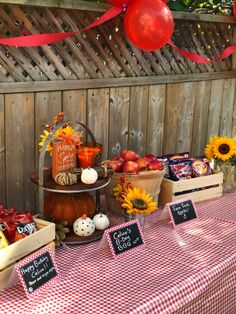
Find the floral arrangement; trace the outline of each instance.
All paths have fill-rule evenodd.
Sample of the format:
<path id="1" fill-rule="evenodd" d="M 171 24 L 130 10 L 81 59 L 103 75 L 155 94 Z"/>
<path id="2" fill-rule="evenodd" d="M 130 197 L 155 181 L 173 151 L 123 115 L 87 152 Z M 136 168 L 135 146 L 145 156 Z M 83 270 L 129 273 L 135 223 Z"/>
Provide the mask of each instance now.
<path id="1" fill-rule="evenodd" d="M 74 145 L 76 144 L 78 146 L 82 143 L 81 139 L 83 136 L 82 132 L 76 132 L 72 127 L 67 124 L 65 124 L 65 125 L 58 129 L 55 133 L 52 139 L 49 143 L 46 148 L 46 151 L 50 152 L 50 156 L 52 153 L 52 147 L 53 141 L 57 140 L 62 141 L 63 145 L 67 144 Z M 41 147 L 43 146 L 46 140 L 50 133 L 59 123 L 63 123 L 64 121 L 64 114 L 65 113 L 61 112 L 54 117 L 54 125 L 46 125 L 46 129 L 44 130 L 42 135 L 40 135 L 41 140 L 38 145 Z"/>
<path id="2" fill-rule="evenodd" d="M 217 166 L 218 163 L 219 164 L 227 162 L 233 165 L 236 165 L 236 140 L 232 138 L 228 137 L 220 137 L 216 135 L 214 135 L 214 136 L 210 138 L 209 143 L 206 147 L 205 150 L 206 157 L 207 157 L 209 161 L 215 160 Z"/>
<path id="3" fill-rule="evenodd" d="M 223 192 L 229 192 L 233 191 L 236 187 L 236 175 L 235 171 L 236 159 L 236 140 L 232 138 L 228 137 L 220 137 L 216 135 L 211 137 L 205 149 L 205 153 L 210 162 L 211 161 L 214 162 L 213 167 L 212 167 L 216 173 L 220 171 L 223 172 Z"/>
<path id="4" fill-rule="evenodd" d="M 144 215 L 149 214 L 157 210 L 157 203 L 152 201 L 152 196 L 147 193 L 144 191 L 139 187 L 133 187 L 130 182 L 126 182 L 124 176 L 120 176 L 120 183 L 113 189 L 115 198 L 121 203 L 121 207 L 125 210 L 126 210 L 127 214 L 139 214 Z"/>

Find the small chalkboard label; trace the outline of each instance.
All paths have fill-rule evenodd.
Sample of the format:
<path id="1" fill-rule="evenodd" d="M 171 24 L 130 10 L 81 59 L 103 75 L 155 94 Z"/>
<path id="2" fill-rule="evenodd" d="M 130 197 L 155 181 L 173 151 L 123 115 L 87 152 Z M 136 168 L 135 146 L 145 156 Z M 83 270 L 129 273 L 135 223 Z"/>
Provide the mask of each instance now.
<path id="1" fill-rule="evenodd" d="M 166 205 L 168 210 L 170 214 L 171 219 L 175 227 L 184 223 L 186 223 L 192 221 L 192 220 L 197 218 L 197 212 L 194 203 L 195 202 L 191 199 L 184 199 L 169 203 Z"/>
<path id="2" fill-rule="evenodd" d="M 29 257 L 20 262 L 16 266 L 16 270 L 27 297 L 29 297 L 41 291 L 49 282 L 51 283 L 58 275 L 58 271 L 51 251 L 47 248 L 48 249 L 43 249 L 35 253 Z"/>
<path id="3" fill-rule="evenodd" d="M 106 230 L 105 229 L 105 234 L 108 241 L 108 243 L 112 253 L 112 256 L 115 257 L 126 254 L 142 247 L 145 245 L 144 239 L 138 220 L 134 219 L 136 220 L 133 220 Z"/>

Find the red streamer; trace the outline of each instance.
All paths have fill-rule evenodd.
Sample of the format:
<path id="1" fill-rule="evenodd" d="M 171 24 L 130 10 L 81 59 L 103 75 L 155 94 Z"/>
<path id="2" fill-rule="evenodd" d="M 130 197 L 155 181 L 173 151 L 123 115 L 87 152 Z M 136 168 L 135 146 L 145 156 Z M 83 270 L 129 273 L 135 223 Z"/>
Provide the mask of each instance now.
<path id="1" fill-rule="evenodd" d="M 100 25 L 109 20 L 120 14 L 127 6 L 132 0 L 106 0 L 114 6 L 107 11 L 97 20 L 86 27 L 80 31 L 74 32 L 68 32 L 50 33 L 22 36 L 11 38 L 0 38 L 0 45 L 11 46 L 26 47 L 30 47 L 41 46 L 50 44 L 55 43 L 78 34 L 83 31 L 85 31 L 94 27 Z M 178 48 L 171 40 L 167 42 L 171 46 L 180 54 L 184 57 L 196 63 L 208 63 L 213 62 L 224 59 L 236 51 L 236 44 L 230 46 L 223 51 L 220 56 L 214 59 L 208 59 L 202 56 L 192 52 L 188 52 Z M 163 0 L 164 2 L 168 2 L 168 0 Z"/>
<path id="2" fill-rule="evenodd" d="M 227 57 L 236 51 L 236 44 L 230 46 L 225 49 L 221 54 L 221 55 L 214 59 L 208 59 L 197 54 L 192 52 L 189 52 L 179 49 L 171 40 L 167 43 L 171 46 L 180 54 L 191 61 L 198 63 L 209 63 L 221 60 Z"/>
<path id="3" fill-rule="evenodd" d="M 11 46 L 26 47 L 41 46 L 50 44 L 55 43 L 78 34 L 83 31 L 85 31 L 89 29 L 104 23 L 105 22 L 113 18 L 118 15 L 122 12 L 122 7 L 113 6 L 112 8 L 111 8 L 106 12 L 97 20 L 85 28 L 80 31 L 74 32 L 67 32 L 51 33 L 39 34 L 9 38 L 0 38 L 0 45 Z"/>

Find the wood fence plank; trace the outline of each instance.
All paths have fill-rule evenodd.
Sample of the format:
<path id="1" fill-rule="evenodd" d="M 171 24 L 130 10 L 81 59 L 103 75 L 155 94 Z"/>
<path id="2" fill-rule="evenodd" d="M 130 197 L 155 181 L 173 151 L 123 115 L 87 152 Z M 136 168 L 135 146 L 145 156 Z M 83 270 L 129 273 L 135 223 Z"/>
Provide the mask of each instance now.
<path id="1" fill-rule="evenodd" d="M 232 119 L 234 106 L 235 88 L 235 84 L 236 80 L 234 79 L 227 79 L 229 80 L 224 80 L 224 84 L 223 95 L 222 105 L 220 123 L 220 135 L 223 136 L 231 136 L 232 130 Z"/>
<path id="2" fill-rule="evenodd" d="M 211 82 L 211 86 L 210 101 L 209 105 L 208 122 L 207 135 L 207 139 L 216 134 L 219 135 L 220 127 L 220 123 L 221 109 L 223 97 L 224 80 L 216 80 Z"/>
<path id="3" fill-rule="evenodd" d="M 88 90 L 88 105 L 87 124 L 93 133 L 97 141 L 103 145 L 102 152 L 102 159 L 108 159 L 108 138 L 109 116 L 109 91 L 108 87 L 103 89 L 92 89 Z"/>
<path id="4" fill-rule="evenodd" d="M 141 86 L 137 87 L 131 87 L 130 101 L 129 126 L 129 136 L 128 145 L 129 149 L 133 150 L 139 154 L 143 156 L 146 152 L 146 148 L 147 126 L 148 102 L 149 91 L 148 86 Z"/>
<path id="5" fill-rule="evenodd" d="M 16 82 L 0 83 L 0 93 L 8 93 L 31 92 L 45 91 L 68 90 L 74 90 L 103 88 L 120 87 L 134 86 L 153 85 L 170 83 L 193 82 L 205 80 L 217 80 L 225 78 L 236 78 L 236 71 L 227 71 L 229 72 L 205 73 L 190 74 L 176 75 L 154 76 L 139 77 L 125 78 L 119 78 L 84 80 L 73 80 L 57 81 L 35 82 L 27 83 L 29 82 Z M 1 57 L 0 62 L 1 64 Z"/>
<path id="6" fill-rule="evenodd" d="M 19 94 L 10 94 L 5 96 L 5 102 L 6 118 L 5 122 L 6 126 L 6 162 L 7 194 L 7 207 L 15 207 L 19 210 L 34 210 L 35 206 L 35 198 L 33 186 L 30 180 L 31 173 L 35 166 L 34 157 L 34 95 L 31 93 L 23 93 Z"/>
<path id="7" fill-rule="evenodd" d="M 166 101 L 165 122 L 165 132 L 164 153 L 173 153 L 187 151 L 191 149 L 193 118 L 194 106 L 196 94 L 196 83 L 185 83 L 183 84 L 171 84 L 167 85 L 167 97 Z"/>
<path id="8" fill-rule="evenodd" d="M 52 125 L 54 122 L 53 118 L 57 113 L 62 111 L 61 97 L 61 93 L 60 91 L 57 91 L 53 92 L 40 92 L 35 94 L 35 149 L 36 163 L 36 167 L 38 167 L 39 155 L 39 148 L 38 144 L 40 141 L 40 135 L 42 134 L 46 124 Z M 51 159 L 47 158 L 46 162 L 47 162 L 49 166 L 51 163 Z"/>
<path id="9" fill-rule="evenodd" d="M 151 153 L 159 156 L 163 153 L 164 131 L 165 110 L 166 94 L 166 85 L 161 85 L 157 86 L 149 86 L 149 94 L 148 115 L 147 134 L 146 149 L 147 153 Z"/>
<path id="10" fill-rule="evenodd" d="M 128 133 L 129 113 L 130 87 L 123 87 L 119 88 L 110 88 L 110 103 L 109 126 L 109 158 L 114 156 L 120 153 L 127 148 L 128 140 Z"/>
<path id="11" fill-rule="evenodd" d="M 0 96 L 0 203 L 2 202 L 5 206 L 6 204 L 6 176 L 5 157 L 5 113 L 4 96 L 2 93 Z"/>
<path id="12" fill-rule="evenodd" d="M 208 114 L 210 99 L 210 90 L 211 86 L 210 82 L 208 82 L 203 81 L 197 83 L 196 97 L 194 113 L 194 118 L 192 139 L 192 147 L 191 152 L 192 156 L 197 156 L 204 155 L 204 150 L 205 146 L 208 141 L 207 135 L 206 131 L 208 126 Z"/>
<path id="13" fill-rule="evenodd" d="M 232 131 L 231 135 L 235 140 L 236 138 L 236 96 L 234 99 L 233 113 L 232 122 Z"/>
<path id="14" fill-rule="evenodd" d="M 87 107 L 87 91 L 85 90 L 73 90 L 71 91 L 67 91 L 63 92 L 62 103 L 62 105 L 63 111 L 65 115 L 65 119 L 68 120 L 78 121 L 83 123 L 86 124 L 87 120 L 86 121 Z"/>

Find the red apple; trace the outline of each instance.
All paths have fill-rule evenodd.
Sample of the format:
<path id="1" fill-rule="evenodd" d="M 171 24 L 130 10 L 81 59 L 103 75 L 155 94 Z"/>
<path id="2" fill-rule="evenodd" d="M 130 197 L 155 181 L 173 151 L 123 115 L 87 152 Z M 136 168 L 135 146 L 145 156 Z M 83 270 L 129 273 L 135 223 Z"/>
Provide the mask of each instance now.
<path id="1" fill-rule="evenodd" d="M 156 156 L 155 156 L 152 154 L 147 154 L 143 157 L 149 161 L 154 160 L 156 160 Z"/>
<path id="2" fill-rule="evenodd" d="M 152 160 L 151 162 L 150 160 L 149 166 L 149 170 L 162 170 L 164 167 L 164 165 L 162 161 L 158 160 Z"/>
<path id="3" fill-rule="evenodd" d="M 121 155 L 124 159 L 126 161 L 136 161 L 140 156 L 133 151 L 131 150 L 124 150 Z"/>
<path id="4" fill-rule="evenodd" d="M 149 164 L 149 160 L 148 160 L 145 158 L 140 158 L 136 161 L 137 163 L 139 168 L 139 172 L 140 170 L 144 170 L 148 169 Z"/>
<path id="5" fill-rule="evenodd" d="M 125 162 L 125 163 L 123 167 L 123 172 L 126 173 L 137 173 L 139 171 L 139 167 L 137 163 L 138 162 L 132 161 L 129 161 Z"/>
<path id="6" fill-rule="evenodd" d="M 126 161 L 124 159 L 121 155 L 120 153 L 119 155 L 115 156 L 111 159 L 112 161 L 117 160 L 121 161 L 123 163 Z"/>
<path id="7" fill-rule="evenodd" d="M 122 172 L 123 164 L 124 163 L 118 160 L 110 160 L 108 161 L 107 162 L 106 160 L 105 165 L 112 167 L 115 172 Z"/>

